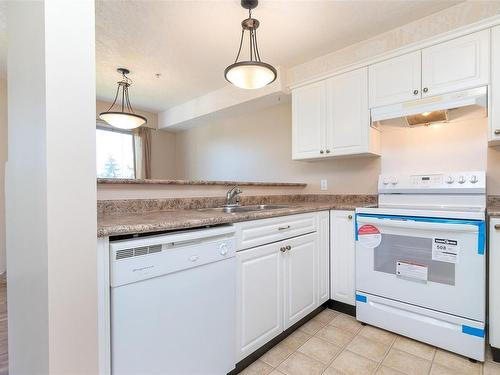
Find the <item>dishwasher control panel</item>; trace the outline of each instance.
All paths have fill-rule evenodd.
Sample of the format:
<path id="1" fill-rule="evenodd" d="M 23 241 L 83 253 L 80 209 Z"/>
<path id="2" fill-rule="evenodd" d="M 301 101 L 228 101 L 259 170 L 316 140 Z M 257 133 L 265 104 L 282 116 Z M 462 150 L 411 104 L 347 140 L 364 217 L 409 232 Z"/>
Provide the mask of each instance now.
<path id="1" fill-rule="evenodd" d="M 115 287 L 192 268 L 227 259 L 234 258 L 236 253 L 236 240 L 233 233 L 220 235 L 206 238 L 197 238 L 181 237 L 177 235 L 165 236 L 161 239 L 155 236 L 155 241 L 149 243 L 147 239 L 125 241 L 110 244 L 110 277 L 111 287 Z"/>

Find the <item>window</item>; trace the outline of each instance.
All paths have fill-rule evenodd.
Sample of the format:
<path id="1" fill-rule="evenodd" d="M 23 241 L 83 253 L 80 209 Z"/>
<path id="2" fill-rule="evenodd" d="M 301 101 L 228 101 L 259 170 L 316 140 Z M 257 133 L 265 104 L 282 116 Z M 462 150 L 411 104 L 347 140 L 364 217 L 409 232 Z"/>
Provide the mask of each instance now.
<path id="1" fill-rule="evenodd" d="M 134 140 L 132 132 L 98 127 L 96 131 L 96 147 L 97 153 L 96 157 L 97 163 L 97 178 L 135 178 Z"/>

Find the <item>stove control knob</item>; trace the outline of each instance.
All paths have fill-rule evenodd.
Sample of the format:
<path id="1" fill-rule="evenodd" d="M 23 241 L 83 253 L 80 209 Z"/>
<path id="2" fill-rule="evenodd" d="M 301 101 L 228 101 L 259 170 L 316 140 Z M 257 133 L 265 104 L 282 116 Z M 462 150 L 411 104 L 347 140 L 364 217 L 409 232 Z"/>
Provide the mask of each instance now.
<path id="1" fill-rule="evenodd" d="M 389 183 L 389 179 L 386 177 L 383 178 L 383 183 L 384 185 L 388 185 Z"/>
<path id="2" fill-rule="evenodd" d="M 222 243 L 219 247 L 220 255 L 225 256 L 228 254 L 228 247 L 226 243 Z"/>
<path id="3" fill-rule="evenodd" d="M 390 181 L 392 185 L 396 185 L 398 183 L 398 179 L 396 177 L 392 177 L 390 180 Z"/>
<path id="4" fill-rule="evenodd" d="M 458 181 L 461 185 L 462 184 L 466 182 L 466 178 L 463 176 L 459 176 Z"/>
<path id="5" fill-rule="evenodd" d="M 477 176 L 476 175 L 472 175 L 470 178 L 470 182 L 474 184 L 478 182 L 479 180 Z"/>
<path id="6" fill-rule="evenodd" d="M 452 176 L 448 176 L 446 179 L 446 183 L 448 184 L 452 184 L 454 181 L 454 177 Z"/>

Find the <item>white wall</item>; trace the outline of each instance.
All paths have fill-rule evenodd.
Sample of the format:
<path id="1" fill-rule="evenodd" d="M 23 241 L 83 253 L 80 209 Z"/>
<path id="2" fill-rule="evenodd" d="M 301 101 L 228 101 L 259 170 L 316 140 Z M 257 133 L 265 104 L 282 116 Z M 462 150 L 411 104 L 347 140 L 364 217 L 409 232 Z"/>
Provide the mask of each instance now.
<path id="1" fill-rule="evenodd" d="M 382 155 L 381 171 L 386 174 L 409 173 L 429 173 L 434 172 L 486 170 L 488 149 L 487 144 L 487 118 L 445 124 L 436 124 L 427 127 L 423 126 L 402 129 L 382 131 L 381 141 Z M 494 190 L 498 190 L 498 186 L 489 186 Z"/>
<path id="2" fill-rule="evenodd" d="M 5 164 L 7 160 L 7 88 L 6 79 L 0 79 L 0 273 L 4 273 L 6 269 L 6 258 L 5 235 L 5 177 Z"/>
<path id="3" fill-rule="evenodd" d="M 303 182 L 308 184 L 305 192 L 321 192 L 319 188 L 321 179 L 328 179 L 328 189 L 325 193 L 340 193 L 360 194 L 376 192 L 376 182 L 380 167 L 379 158 L 370 157 L 329 160 L 315 162 L 291 161 L 291 103 L 285 103 L 280 105 L 249 114 L 208 122 L 202 126 L 178 133 L 176 140 L 176 153 L 177 177 L 185 179 L 234 180 L 284 182 Z"/>
<path id="4" fill-rule="evenodd" d="M 97 342 L 97 300 L 95 127 L 89 125 L 95 122 L 95 10 L 93 1 L 79 0 L 53 0 L 42 2 L 8 2 L 8 132 L 9 150 L 6 177 L 7 260 L 9 265 L 8 286 L 9 374 L 94 374 L 98 373 Z"/>

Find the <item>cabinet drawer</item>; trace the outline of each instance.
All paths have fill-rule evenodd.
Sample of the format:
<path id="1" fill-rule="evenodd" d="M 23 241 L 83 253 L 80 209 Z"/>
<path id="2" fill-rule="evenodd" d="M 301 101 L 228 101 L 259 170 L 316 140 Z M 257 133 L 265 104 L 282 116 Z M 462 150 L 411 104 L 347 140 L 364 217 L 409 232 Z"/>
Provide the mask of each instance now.
<path id="1" fill-rule="evenodd" d="M 307 213 L 305 214 L 294 215 L 244 222 L 235 224 L 237 236 L 237 250 L 241 250 L 257 246 L 274 242 L 304 234 L 317 231 L 317 217 L 316 213 Z"/>

